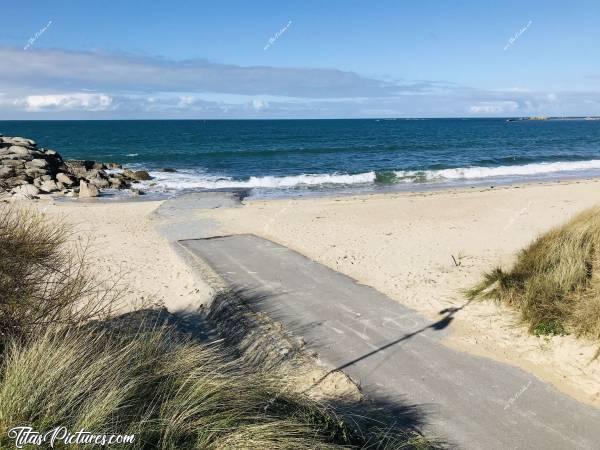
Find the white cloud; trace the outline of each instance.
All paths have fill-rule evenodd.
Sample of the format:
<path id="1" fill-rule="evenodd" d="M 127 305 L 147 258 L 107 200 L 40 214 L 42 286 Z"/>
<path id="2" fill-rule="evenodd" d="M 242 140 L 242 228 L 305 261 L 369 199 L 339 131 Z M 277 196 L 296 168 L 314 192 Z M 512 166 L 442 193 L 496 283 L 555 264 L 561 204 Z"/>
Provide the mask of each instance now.
<path id="1" fill-rule="evenodd" d="M 256 111 L 260 111 L 266 108 L 268 108 L 269 105 L 268 102 L 261 100 L 257 99 L 253 99 L 255 100 L 252 100 L 252 106 Z"/>
<path id="2" fill-rule="evenodd" d="M 528 93 L 532 92 L 531 90 L 527 88 L 517 87 L 509 87 L 511 88 L 499 89 L 498 90 L 499 92 L 503 92 L 522 93 Z"/>
<path id="3" fill-rule="evenodd" d="M 194 92 L 199 93 L 214 92 L 230 94 L 287 96 L 309 98 L 335 98 L 387 96 L 402 92 L 414 92 L 428 89 L 430 84 L 421 82 L 404 85 L 363 76 L 353 72 L 324 68 L 304 68 L 236 65 L 215 63 L 202 60 L 177 61 L 155 58 L 75 51 L 36 49 L 25 52 L 16 49 L 0 47 L 0 61 L 12 70 L 2 72 L 2 82 L 22 87 L 49 89 L 67 85 L 78 91 L 92 87 L 97 91 L 110 92 Z"/>
<path id="4" fill-rule="evenodd" d="M 26 111 L 35 112 L 47 110 L 68 111 L 72 110 L 93 111 L 104 111 L 110 108 L 113 100 L 109 95 L 102 94 L 72 93 L 70 94 L 34 95 L 30 95 L 21 100 L 16 100 L 14 104 L 18 105 L 22 104 Z"/>
<path id="5" fill-rule="evenodd" d="M 469 112 L 475 114 L 499 114 L 504 113 L 513 112 L 519 109 L 519 104 L 515 101 L 498 101 L 494 102 L 481 102 L 476 105 L 469 106 Z"/>
<path id="6" fill-rule="evenodd" d="M 36 118 L 76 119 L 81 118 L 159 118 L 209 119 L 214 118 L 285 118 L 432 117 L 526 115 L 600 115 L 600 92 L 592 90 L 531 90 L 526 86 L 492 89 L 480 89 L 458 85 L 445 81 L 417 80 L 399 82 L 391 79 L 379 79 L 339 70 L 217 64 L 199 60 L 178 61 L 113 54 L 40 49 L 20 50 L 0 47 L 0 59 L 10 70 L 3 72 L 0 78 L 0 119 L 28 119 L 34 112 Z"/>
<path id="7" fill-rule="evenodd" d="M 179 98 L 178 107 L 183 108 L 188 107 L 194 104 L 195 100 L 196 99 L 192 96 L 180 96 Z M 152 97 L 151 101 L 156 101 Z"/>

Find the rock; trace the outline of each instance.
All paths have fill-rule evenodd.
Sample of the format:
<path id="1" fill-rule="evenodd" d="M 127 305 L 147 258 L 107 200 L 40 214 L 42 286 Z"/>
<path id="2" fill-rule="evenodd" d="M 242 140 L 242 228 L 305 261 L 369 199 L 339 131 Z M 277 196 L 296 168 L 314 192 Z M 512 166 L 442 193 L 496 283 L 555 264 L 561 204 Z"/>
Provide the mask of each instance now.
<path id="1" fill-rule="evenodd" d="M 8 154 L 0 155 L 0 160 L 15 160 L 23 158 L 23 157 L 11 153 Z"/>
<path id="2" fill-rule="evenodd" d="M 55 192 L 59 190 L 60 190 L 57 184 L 54 180 L 47 180 L 42 182 L 39 188 L 42 191 L 48 193 Z"/>
<path id="3" fill-rule="evenodd" d="M 86 170 L 92 170 L 95 163 L 95 161 L 87 160 L 68 160 L 64 162 L 67 163 L 65 164 L 71 168 L 82 168 Z"/>
<path id="4" fill-rule="evenodd" d="M 162 167 L 161 172 L 172 173 L 178 172 L 176 171 L 178 170 L 171 168 L 163 168 Z"/>
<path id="5" fill-rule="evenodd" d="M 14 168 L 9 166 L 0 166 L 0 178 L 7 178 L 12 177 L 15 173 Z"/>
<path id="6" fill-rule="evenodd" d="M 68 160 L 64 162 L 68 171 L 75 175 L 79 177 L 84 177 L 88 170 L 92 170 L 95 163 L 95 161 L 83 160 Z"/>
<path id="7" fill-rule="evenodd" d="M 142 181 L 149 180 L 153 179 L 152 178 L 147 171 L 135 171 L 134 174 L 134 179 Z"/>
<path id="8" fill-rule="evenodd" d="M 25 161 L 20 159 L 6 159 L 2 160 L 2 165 L 7 166 L 20 167 L 24 167 Z"/>
<path id="9" fill-rule="evenodd" d="M 48 162 L 44 159 L 32 159 L 32 160 L 25 163 L 25 167 L 28 168 L 35 168 L 44 169 L 48 167 Z"/>
<path id="10" fill-rule="evenodd" d="M 33 178 L 40 177 L 48 174 L 48 171 L 44 169 L 31 168 L 27 168 L 26 170 L 25 168 L 25 173 L 29 176 Z"/>
<path id="11" fill-rule="evenodd" d="M 28 156 L 31 154 L 31 150 L 25 147 L 16 145 L 14 145 L 8 148 L 9 152 L 20 156 Z"/>
<path id="12" fill-rule="evenodd" d="M 79 197 L 82 198 L 95 197 L 99 196 L 99 191 L 97 187 L 84 181 L 85 180 L 80 180 L 79 193 Z"/>
<path id="13" fill-rule="evenodd" d="M 105 179 L 100 177 L 96 177 L 96 178 L 89 179 L 89 183 L 90 183 L 99 188 L 108 188 L 110 185 L 109 179 Z"/>
<path id="14" fill-rule="evenodd" d="M 131 191 L 132 195 L 135 196 L 144 195 L 145 193 L 144 191 L 136 188 L 132 188 Z"/>
<path id="15" fill-rule="evenodd" d="M 115 189 L 119 189 L 127 187 L 127 184 L 122 178 L 118 177 L 109 177 L 108 181 L 109 181 L 111 187 Z"/>
<path id="16" fill-rule="evenodd" d="M 96 178 L 108 179 L 107 173 L 102 170 L 94 169 L 92 169 L 85 172 L 84 176 L 89 180 Z"/>
<path id="17" fill-rule="evenodd" d="M 4 181 L 7 185 L 11 187 L 18 186 L 22 184 L 28 184 L 31 179 L 26 175 L 19 175 L 9 178 L 5 178 Z"/>
<path id="18" fill-rule="evenodd" d="M 19 144 L 23 144 L 31 146 L 37 146 L 36 142 L 30 139 L 25 138 L 21 137 L 11 137 L 13 138 L 8 138 L 10 141 L 15 142 Z"/>
<path id="19" fill-rule="evenodd" d="M 135 172 L 128 169 L 126 169 L 123 173 L 124 176 L 128 178 L 133 180 L 140 181 L 151 180 L 152 178 L 148 173 L 148 172 L 140 170 L 141 171 L 135 171 Z"/>
<path id="20" fill-rule="evenodd" d="M 38 188 L 31 184 L 24 184 L 13 189 L 12 191 L 14 194 L 18 194 L 23 196 L 30 197 L 37 196 L 40 192 Z"/>
<path id="21" fill-rule="evenodd" d="M 42 184 L 49 181 L 53 181 L 51 177 L 48 175 L 43 175 L 39 177 L 38 177 L 33 180 L 33 183 L 36 187 L 41 188 Z"/>
<path id="22" fill-rule="evenodd" d="M 75 182 L 74 178 L 64 173 L 58 173 L 56 176 L 56 180 L 61 183 L 67 186 L 71 186 L 76 183 Z"/>
<path id="23" fill-rule="evenodd" d="M 0 135 L 0 192 L 10 190 L 23 185 L 30 185 L 38 189 L 43 193 L 67 191 L 69 187 L 77 191 L 77 184 L 81 185 L 82 197 L 98 196 L 102 188 L 114 188 L 119 189 L 128 188 L 131 182 L 152 179 L 147 171 L 136 171 L 126 170 L 128 177 L 120 173 L 106 173 L 105 169 L 122 169 L 121 164 L 97 162 L 92 160 L 63 160 L 58 152 L 54 150 L 38 147 L 35 141 L 20 137 L 8 137 Z"/>

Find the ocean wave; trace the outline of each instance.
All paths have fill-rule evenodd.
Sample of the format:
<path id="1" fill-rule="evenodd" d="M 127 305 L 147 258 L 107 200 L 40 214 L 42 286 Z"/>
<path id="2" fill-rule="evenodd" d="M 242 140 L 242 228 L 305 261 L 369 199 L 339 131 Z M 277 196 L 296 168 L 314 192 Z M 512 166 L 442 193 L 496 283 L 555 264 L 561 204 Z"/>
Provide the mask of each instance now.
<path id="1" fill-rule="evenodd" d="M 254 176 L 244 180 L 215 176 L 199 170 L 184 169 L 174 173 L 156 172 L 150 172 L 154 179 L 150 182 L 146 182 L 146 186 L 151 189 L 179 190 L 186 189 L 264 188 L 269 189 L 286 189 L 299 187 L 340 186 L 378 184 L 419 183 L 451 182 L 465 180 L 480 180 L 497 178 L 541 176 L 554 173 L 593 170 L 600 170 L 600 160 L 589 160 L 585 161 L 573 161 L 555 162 L 489 167 L 480 166 L 431 170 L 379 171 L 372 171 L 355 174 L 334 173 L 330 174 L 305 174 L 285 176 Z"/>
<path id="2" fill-rule="evenodd" d="M 156 186 L 168 189 L 192 189 L 196 188 L 207 189 L 246 188 L 292 188 L 298 186 L 350 185 L 355 184 L 366 184 L 374 182 L 376 176 L 375 172 L 370 172 L 358 174 L 307 174 L 278 177 L 274 176 L 252 177 L 246 180 L 236 180 L 229 177 L 221 177 L 211 176 L 203 173 L 195 174 L 189 171 L 173 173 L 151 172 Z"/>
<path id="3" fill-rule="evenodd" d="M 586 170 L 596 170 L 600 169 L 600 160 L 589 160 L 585 161 L 571 161 L 540 163 L 533 163 L 529 164 L 491 167 L 486 167 L 480 166 L 461 168 L 456 168 L 422 171 L 396 171 L 396 176 L 400 179 L 420 178 L 427 181 L 442 180 L 466 180 L 475 179 L 496 178 L 514 176 L 524 176 L 522 177 L 548 174 L 560 172 L 566 172 Z"/>

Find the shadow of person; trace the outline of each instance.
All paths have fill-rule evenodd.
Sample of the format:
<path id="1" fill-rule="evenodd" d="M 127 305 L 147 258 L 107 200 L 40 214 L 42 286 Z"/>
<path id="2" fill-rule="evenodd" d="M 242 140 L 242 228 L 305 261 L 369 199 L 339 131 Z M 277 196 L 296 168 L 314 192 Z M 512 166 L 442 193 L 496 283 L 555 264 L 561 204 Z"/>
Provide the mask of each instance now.
<path id="1" fill-rule="evenodd" d="M 329 371 L 320 378 L 304 392 L 310 391 L 321 383 L 328 377 L 334 373 L 341 371 L 357 363 L 375 355 L 389 348 L 420 334 L 429 329 L 440 331 L 448 327 L 453 320 L 456 313 L 457 313 L 469 305 L 472 300 L 470 300 L 460 307 L 451 307 L 440 311 L 439 314 L 444 314 L 444 317 L 439 320 L 410 333 L 405 334 L 397 339 L 390 342 L 382 346 L 343 364 Z"/>

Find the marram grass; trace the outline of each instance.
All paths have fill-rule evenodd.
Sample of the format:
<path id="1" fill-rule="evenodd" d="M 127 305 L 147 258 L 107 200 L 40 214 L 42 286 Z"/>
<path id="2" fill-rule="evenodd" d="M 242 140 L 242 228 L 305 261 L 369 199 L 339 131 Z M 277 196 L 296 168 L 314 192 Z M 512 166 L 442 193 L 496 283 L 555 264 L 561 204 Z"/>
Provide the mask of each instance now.
<path id="1" fill-rule="evenodd" d="M 149 323 L 108 318 L 120 298 L 115 284 L 101 282 L 85 271 L 84 254 L 74 255 L 68 244 L 73 235 L 64 224 L 50 223 L 39 212 L 0 205 L 0 448 L 15 448 L 8 432 L 13 427 L 29 426 L 42 433 L 57 427 L 65 427 L 72 432 L 84 430 L 99 434 L 135 435 L 134 443 L 110 446 L 130 450 L 153 449 L 338 449 L 342 448 L 403 449 L 433 448 L 431 443 L 415 431 L 359 415 L 360 405 L 346 405 L 343 411 L 333 404 L 317 401 L 289 389 L 289 381 L 284 370 L 264 370 L 233 354 L 229 348 L 194 341 L 172 326 L 155 326 Z M 59 442 L 55 448 L 74 448 Z M 365 428 L 359 422 L 370 423 Z"/>
<path id="2" fill-rule="evenodd" d="M 484 275 L 483 280 L 467 292 L 467 296 L 472 299 L 481 298 L 493 299 L 517 309 L 520 313 L 522 320 L 528 324 L 531 332 L 538 334 L 558 335 L 568 333 L 587 337 L 596 340 L 600 339 L 600 208 L 596 207 L 579 214 L 562 226 L 557 227 L 542 235 L 517 255 L 517 260 L 508 271 L 498 268 Z"/>
<path id="3" fill-rule="evenodd" d="M 11 444 L 7 437 L 9 428 L 26 424 L 37 430 L 49 430 L 60 425 L 72 430 L 92 430 L 96 433 L 135 434 L 135 444 L 123 446 L 134 449 L 149 448 L 172 449 L 270 448 L 274 449 L 343 448 L 343 439 L 332 438 L 339 432 L 327 424 L 336 416 L 331 410 L 310 400 L 285 391 L 277 380 L 252 370 L 235 360 L 229 360 L 219 355 L 219 350 L 190 342 L 181 342 L 165 329 L 120 337 L 97 331 L 52 330 L 32 340 L 30 344 L 16 343 L 6 347 L 0 382 L 0 445 L 5 448 Z M 308 421 L 307 410 L 318 416 L 316 421 Z"/>

